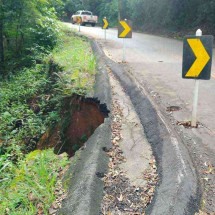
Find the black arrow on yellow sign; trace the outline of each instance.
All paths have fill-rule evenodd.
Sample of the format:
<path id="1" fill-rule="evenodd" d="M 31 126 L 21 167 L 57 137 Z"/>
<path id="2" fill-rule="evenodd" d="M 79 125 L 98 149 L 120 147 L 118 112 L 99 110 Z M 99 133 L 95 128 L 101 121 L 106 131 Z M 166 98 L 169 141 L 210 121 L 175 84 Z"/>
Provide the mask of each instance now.
<path id="1" fill-rule="evenodd" d="M 81 24 L 82 20 L 81 17 L 78 16 L 76 19 L 76 22 L 79 24 Z"/>
<path id="2" fill-rule="evenodd" d="M 104 29 L 108 29 L 109 24 L 106 18 L 104 18 L 103 21 L 103 27 L 102 28 Z"/>
<path id="3" fill-rule="evenodd" d="M 127 20 L 122 20 L 119 22 L 118 31 L 118 38 L 132 38 L 132 30 L 131 23 Z"/>
<path id="4" fill-rule="evenodd" d="M 211 75 L 212 54 L 213 44 L 213 36 L 206 35 L 201 37 L 195 36 L 189 36 L 185 37 L 184 41 L 183 54 L 183 63 L 182 76 L 183 78 L 194 79 L 200 79 L 209 80 Z"/>

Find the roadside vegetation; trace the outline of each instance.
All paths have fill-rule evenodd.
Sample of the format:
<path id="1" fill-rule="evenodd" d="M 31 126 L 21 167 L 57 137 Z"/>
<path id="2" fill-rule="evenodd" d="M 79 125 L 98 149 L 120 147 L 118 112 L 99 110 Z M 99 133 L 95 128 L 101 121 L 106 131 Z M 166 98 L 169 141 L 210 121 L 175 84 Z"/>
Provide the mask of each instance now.
<path id="1" fill-rule="evenodd" d="M 44 214 L 48 214 L 48 212 L 56 198 L 56 192 L 57 183 L 59 179 L 59 173 L 61 169 L 65 167 L 68 163 L 67 157 L 61 157 L 54 155 L 52 148 L 44 151 L 36 150 L 28 154 L 24 159 L 20 158 L 18 162 L 14 163 L 10 161 L 11 155 L 7 154 L 1 156 L 0 165 L 4 160 L 4 165 L 1 165 L 1 173 L 2 177 L 1 181 L 0 200 L 0 214 L 18 215 L 29 214 L 27 215 Z"/>
<path id="2" fill-rule="evenodd" d="M 64 100 L 71 97 L 75 94 L 84 95 L 88 93 L 92 88 L 94 81 L 95 69 L 96 65 L 89 43 L 85 38 L 79 37 L 67 27 L 57 21 L 58 17 L 61 13 L 62 1 L 22 1 L 0 1 L 0 18 L 0 41 L 1 45 L 0 74 L 0 178 L 0 214 L 21 214 L 47 214 L 52 204 L 57 197 L 56 188 L 60 179 L 61 172 L 69 163 L 67 156 L 59 156 L 54 154 L 53 149 L 37 150 L 37 145 L 44 133 L 54 127 L 61 122 Z"/>
<path id="3" fill-rule="evenodd" d="M 67 20 L 70 20 L 71 15 L 77 10 L 83 9 L 87 10 L 91 10 L 94 14 L 98 15 L 101 23 L 103 17 L 107 17 L 111 26 L 116 26 L 118 18 L 118 7 L 120 11 L 120 15 L 121 19 L 126 19 L 132 20 L 133 26 L 134 29 L 142 31 L 161 32 L 168 32 L 173 34 L 178 32 L 183 34 L 188 33 L 194 33 L 198 28 L 202 29 L 204 34 L 211 34 L 215 35 L 215 0 L 188 0 L 141 0 L 74 0 L 72 1 L 68 0 L 64 0 L 65 4 L 65 11 L 64 15 Z"/>
<path id="4" fill-rule="evenodd" d="M 55 49 L 52 54 L 52 59 L 62 70 L 56 74 L 58 78 L 57 83 L 57 87 L 56 89 L 60 95 L 65 96 L 70 96 L 73 94 L 84 95 L 92 90 L 96 68 L 96 60 L 92 52 L 90 45 L 85 37 L 80 37 L 70 30 L 68 28 L 65 24 L 62 28 L 63 33 L 61 36 L 61 41 Z"/>
<path id="5" fill-rule="evenodd" d="M 116 0 L 35 0 L 0 0 L 0 132 L 0 214 L 21 214 L 47 214 L 52 203 L 56 198 L 55 187 L 60 178 L 59 172 L 69 163 L 68 159 L 54 154 L 53 149 L 47 149 L 42 151 L 37 149 L 38 143 L 43 135 L 49 130 L 56 127 L 62 120 L 65 99 L 70 98 L 74 95 L 86 95 L 92 90 L 96 68 L 96 63 L 89 44 L 86 38 L 78 36 L 64 25 L 60 23 L 58 19 L 70 20 L 71 15 L 76 11 L 82 9 L 91 10 L 101 19 L 106 15 L 112 27 L 116 25 L 119 16 L 118 9 L 120 9 L 120 17 L 132 20 L 135 28 L 143 30 L 146 26 L 154 30 L 158 27 L 175 31 L 181 31 L 202 26 L 206 33 L 214 32 L 215 16 L 214 18 L 215 5 L 214 1 L 194 0 L 190 1 L 166 0 L 155 1 L 143 0 L 124 1 Z"/>

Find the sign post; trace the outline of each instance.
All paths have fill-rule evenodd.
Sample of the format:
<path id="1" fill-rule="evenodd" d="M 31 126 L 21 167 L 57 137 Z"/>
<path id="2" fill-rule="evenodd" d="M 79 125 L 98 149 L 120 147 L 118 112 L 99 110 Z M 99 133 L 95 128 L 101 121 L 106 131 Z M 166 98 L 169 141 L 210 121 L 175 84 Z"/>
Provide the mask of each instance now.
<path id="1" fill-rule="evenodd" d="M 197 110 L 198 102 L 199 86 L 199 80 L 195 80 L 194 96 L 193 103 L 192 116 L 191 125 L 192 127 L 196 127 L 197 125 Z"/>
<path id="2" fill-rule="evenodd" d="M 199 28 L 196 32 L 196 36 L 189 36 L 185 37 L 184 41 L 183 52 L 183 61 L 182 78 L 189 79 L 195 79 L 195 84 L 193 102 L 192 115 L 191 126 L 193 127 L 197 127 L 197 108 L 198 104 L 199 84 L 199 79 L 208 80 L 210 79 L 211 73 L 212 56 L 213 42 L 213 36 L 207 35 L 202 36 L 202 32 Z"/>
<path id="3" fill-rule="evenodd" d="M 105 39 L 106 41 L 106 29 L 108 29 L 109 24 L 106 18 L 107 17 L 104 17 L 103 22 L 102 30 L 103 29 L 104 29 L 104 33 Z"/>
<path id="4" fill-rule="evenodd" d="M 125 62 L 125 49 L 126 47 L 125 42 L 125 38 L 132 38 L 132 29 L 131 24 L 126 18 L 125 20 L 121 20 L 119 23 L 118 28 L 118 38 L 123 38 L 123 62 Z"/>
<path id="5" fill-rule="evenodd" d="M 125 62 L 125 51 L 126 49 L 125 38 L 123 38 L 123 62 Z"/>
<path id="6" fill-rule="evenodd" d="M 77 18 L 77 22 L 79 25 L 79 29 L 78 27 L 80 33 L 80 28 L 82 20 L 81 17 L 78 16 Z"/>
<path id="7" fill-rule="evenodd" d="M 191 125 L 192 127 L 196 127 L 197 125 L 197 109 L 198 103 L 199 87 L 199 79 L 195 79 L 195 85 L 194 92 L 193 105 L 192 114 Z M 199 28 L 196 32 L 196 36 L 202 37 L 200 36 L 202 36 L 202 32 Z"/>

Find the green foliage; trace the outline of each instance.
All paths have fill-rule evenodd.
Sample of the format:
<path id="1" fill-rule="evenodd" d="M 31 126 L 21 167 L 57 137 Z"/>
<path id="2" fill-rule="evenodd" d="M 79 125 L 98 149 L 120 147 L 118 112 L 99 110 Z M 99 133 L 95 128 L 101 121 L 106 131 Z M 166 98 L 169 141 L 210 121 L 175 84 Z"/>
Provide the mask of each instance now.
<path id="1" fill-rule="evenodd" d="M 94 82 L 95 66 L 96 68 L 95 60 L 88 42 L 85 38 L 79 37 L 65 26 L 59 30 L 63 33 L 58 34 L 57 45 L 52 54 L 41 53 L 39 47 L 32 48 L 35 54 L 35 66 L 30 68 L 26 68 L 10 76 L 6 79 L 0 81 L 1 92 L 0 93 L 0 161 L 0 214 L 36 214 L 38 204 L 40 204 L 45 215 L 54 198 L 54 188 L 59 167 L 64 167 L 67 163 L 66 159 L 61 160 L 50 150 L 42 151 L 33 151 L 25 157 L 25 154 L 35 149 L 38 141 L 48 128 L 53 127 L 60 121 L 64 96 L 70 96 L 75 93 L 86 94 L 91 90 Z"/>
<path id="2" fill-rule="evenodd" d="M 97 15 L 99 15 L 99 19 L 100 23 L 102 23 L 102 19 L 105 17 L 107 17 L 110 27 L 116 26 L 118 22 L 118 0 L 115 0 L 107 2 L 106 0 L 102 0 L 101 2 L 100 0 L 100 5 L 98 6 Z"/>
<path id="3" fill-rule="evenodd" d="M 56 74 L 58 78 L 56 89 L 61 96 L 71 96 L 72 94 L 76 94 L 83 95 L 87 93 L 92 89 L 94 82 L 94 78 L 96 67 L 96 62 L 90 46 L 86 39 L 82 37 L 82 39 L 78 36 L 67 27 L 65 26 L 62 30 L 63 34 L 61 35 L 62 41 L 53 52 L 53 59 L 59 66 L 63 68 L 63 71 Z M 73 38 L 71 41 L 71 37 Z"/>
<path id="4" fill-rule="evenodd" d="M 62 17 L 63 19 L 67 21 L 71 21 L 71 17 L 73 13 L 74 14 L 77 10 L 86 9 L 83 6 L 82 1 L 80 0 L 63 0 L 64 4 L 64 13 Z"/>
<path id="5" fill-rule="evenodd" d="M 12 76 L 7 80 L 0 81 L 1 90 L 0 95 L 1 102 L 0 105 L 0 138 L 4 143 L 4 148 L 9 147 L 13 145 L 13 138 L 17 142 L 16 144 L 23 146 L 23 150 L 27 151 L 31 150 L 35 147 L 35 143 L 47 129 L 49 127 L 55 124 L 60 118 L 59 113 L 60 111 L 62 98 L 66 96 L 70 96 L 74 94 L 85 94 L 92 90 L 94 82 L 95 69 L 96 65 L 94 56 L 88 43 L 85 38 L 81 38 L 77 36 L 66 27 L 62 28 L 61 41 L 50 56 L 48 58 L 53 60 L 37 65 L 31 69 L 25 69 Z"/>
<path id="6" fill-rule="evenodd" d="M 86 10 L 90 10 L 95 14 L 97 14 L 99 12 L 99 8 L 98 10 L 100 3 L 101 5 L 101 0 L 82 0 L 82 4 L 84 5 L 84 9 Z M 111 2 L 109 1 L 105 0 L 107 1 L 105 2 Z"/>
<path id="7" fill-rule="evenodd" d="M 51 18 L 45 17 L 40 23 L 35 26 L 35 28 L 31 28 L 31 32 L 33 37 L 34 37 L 34 46 L 36 45 L 40 47 L 43 47 L 47 52 L 47 48 L 49 50 L 53 49 L 57 42 L 57 35 L 59 31 L 59 28 L 55 20 Z"/>
<path id="8" fill-rule="evenodd" d="M 7 155 L 0 158 L 0 162 L 1 170 L 7 168 L 8 171 L 3 174 L 4 178 L 0 180 L 8 183 L 4 183 L 0 190 L 0 213 L 5 214 L 21 214 L 19 215 L 26 214 L 31 215 L 37 214 L 39 203 L 44 214 L 47 214 L 49 208 L 51 204 L 55 199 L 54 191 L 59 169 L 65 167 L 68 163 L 68 159 L 65 157 L 59 157 L 55 156 L 52 150 L 41 151 L 37 150 L 27 155 L 25 159 L 20 161 L 16 166 L 9 161 Z M 13 174 L 16 176 L 9 180 L 8 174 Z M 3 160 L 3 165 L 1 165 Z"/>
<path id="9" fill-rule="evenodd" d="M 89 10 L 96 14 L 99 12 L 99 9 L 98 9 L 101 3 L 101 0 L 69 0 L 63 0 L 64 4 L 64 8 L 65 14 L 64 18 L 66 18 L 66 20 L 70 20 L 71 16 L 78 10 Z"/>
<path id="10" fill-rule="evenodd" d="M 53 49 L 56 44 L 57 40 L 58 28 L 56 21 L 58 13 L 56 12 L 62 13 L 63 4 L 61 0 L 34 0 L 30 1 L 26 0 L 9 0 L 5 1 L 1 0 L 0 5 L 1 16 L 0 17 L 0 47 L 2 52 L 4 56 L 0 61 L 4 66 L 4 75 L 6 76 L 8 73 L 13 72 L 21 67 L 27 67 L 31 66 L 35 63 L 34 58 L 34 49 L 37 48 L 40 52 L 45 51 L 45 53 Z M 1 35 L 1 31 L 3 35 L 3 40 Z M 4 45 L 2 50 L 1 45 Z"/>
<path id="11" fill-rule="evenodd" d="M 150 27 L 153 29 L 161 28 L 159 29 L 167 29 L 176 31 L 179 30 L 184 30 L 184 31 L 195 28 L 193 29 L 202 28 L 206 34 L 207 33 L 213 34 L 215 25 L 215 2 L 212 0 L 192 0 L 188 1 L 184 0 L 136 0 L 130 1 L 126 0 L 127 2 L 127 6 L 126 10 L 128 10 L 130 15 L 130 19 L 133 21 L 134 27 L 139 28 Z"/>
<path id="12" fill-rule="evenodd" d="M 24 141 L 26 144 L 32 138 L 38 139 L 45 131 L 47 126 L 51 125 L 52 121 L 47 119 L 53 118 L 52 116 L 56 109 L 49 110 L 51 100 L 46 102 L 46 95 L 47 85 L 51 82 L 47 78 L 47 73 L 42 66 L 38 65 L 32 69 L 26 69 L 15 76 L 12 76 L 9 81 L 4 81 L 0 82 L 1 87 L 1 91 L 0 96 L 1 97 L 0 110 L 1 115 L 0 118 L 1 122 L 0 127 L 0 135 L 1 139 L 5 140 L 10 139 L 15 137 L 16 141 L 20 143 Z M 10 140 L 6 143 L 9 144 Z"/>
<path id="13" fill-rule="evenodd" d="M 71 15 L 78 10 L 84 9 L 92 11 L 94 14 L 99 16 L 100 24 L 104 16 L 108 18 L 110 26 L 116 26 L 118 19 L 118 5 L 121 5 L 120 13 L 121 19 L 126 18 L 132 20 L 134 29 L 142 30 L 147 28 L 156 30 L 157 29 L 166 29 L 174 31 L 187 31 L 195 29 L 200 28 L 206 33 L 215 34 L 215 1 L 213 0 L 145 0 L 77 0 L 72 1 L 68 0 L 63 0 L 65 4 L 64 10 L 68 16 L 68 20 L 70 20 Z"/>

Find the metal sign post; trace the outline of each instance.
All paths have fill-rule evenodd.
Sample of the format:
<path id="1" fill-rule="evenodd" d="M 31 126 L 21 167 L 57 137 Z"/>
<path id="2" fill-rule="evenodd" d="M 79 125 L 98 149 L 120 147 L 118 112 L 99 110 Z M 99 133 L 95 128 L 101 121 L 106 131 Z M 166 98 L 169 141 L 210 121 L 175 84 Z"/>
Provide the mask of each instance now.
<path id="1" fill-rule="evenodd" d="M 198 102 L 199 86 L 199 81 L 198 79 L 196 80 L 195 81 L 194 95 L 193 104 L 192 115 L 191 126 L 193 127 L 197 127 L 197 110 Z"/>
<path id="2" fill-rule="evenodd" d="M 193 104 L 192 115 L 191 126 L 193 127 L 197 127 L 197 109 L 198 103 L 199 87 L 199 79 L 195 79 L 195 84 L 194 93 Z M 202 37 L 200 36 L 202 36 L 202 32 L 199 28 L 196 32 L 196 36 Z"/>
<path id="3" fill-rule="evenodd" d="M 132 38 L 132 29 L 131 24 L 126 18 L 125 20 L 121 20 L 119 23 L 118 30 L 118 38 L 122 38 L 123 40 L 123 57 L 122 62 L 125 62 L 125 55 L 126 47 L 125 38 Z"/>
<path id="4" fill-rule="evenodd" d="M 123 62 L 125 62 L 125 51 L 126 47 L 125 42 L 125 38 L 123 38 Z"/>
<path id="5" fill-rule="evenodd" d="M 78 16 L 77 18 L 78 28 L 79 33 L 81 29 L 80 30 L 81 26 L 80 28 L 82 20 L 81 17 Z"/>
<path id="6" fill-rule="evenodd" d="M 213 45 L 213 36 L 211 35 L 203 35 L 202 37 L 202 30 L 198 29 L 195 36 L 187 36 L 184 38 L 183 51 L 183 59 L 182 74 L 182 78 L 187 79 L 194 79 L 195 81 L 195 86 L 193 96 L 193 102 L 192 113 L 191 126 L 193 127 L 197 127 L 197 108 L 198 104 L 199 84 L 199 79 L 206 80 L 210 80 L 211 76 L 212 55 Z"/>
<path id="7" fill-rule="evenodd" d="M 104 17 L 103 20 L 103 24 L 102 29 L 104 29 L 104 35 L 106 41 L 106 29 L 107 29 L 109 25 L 108 21 L 106 17 Z"/>

